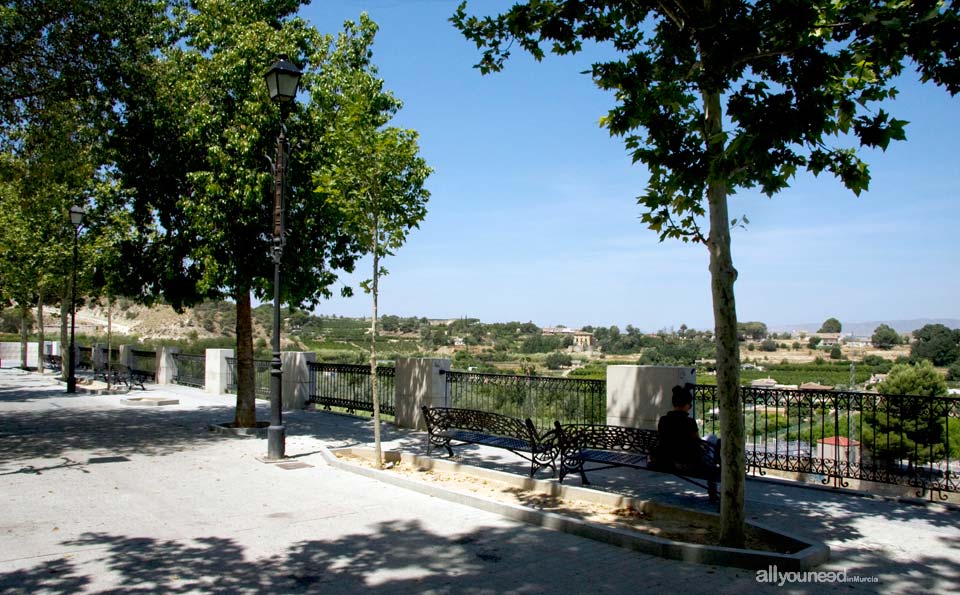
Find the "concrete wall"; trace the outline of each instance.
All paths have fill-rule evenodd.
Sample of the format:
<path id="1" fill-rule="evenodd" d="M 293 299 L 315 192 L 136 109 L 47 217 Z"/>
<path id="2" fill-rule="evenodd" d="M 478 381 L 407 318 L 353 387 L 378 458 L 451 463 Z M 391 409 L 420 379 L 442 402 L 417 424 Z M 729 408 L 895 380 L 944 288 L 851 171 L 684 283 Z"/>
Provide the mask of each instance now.
<path id="1" fill-rule="evenodd" d="M 228 365 L 226 359 L 235 357 L 233 349 L 207 349 L 205 353 L 206 357 L 205 366 L 205 378 L 204 387 L 206 392 L 217 395 L 226 393 L 228 370 Z"/>
<path id="2" fill-rule="evenodd" d="M 287 410 L 303 409 L 309 397 L 309 370 L 308 363 L 316 361 L 316 354 L 312 352 L 281 352 L 282 374 L 282 409 Z"/>
<path id="3" fill-rule="evenodd" d="M 157 349 L 156 379 L 156 383 L 160 385 L 174 384 L 174 377 L 176 376 L 177 368 L 176 362 L 174 358 L 174 354 L 179 353 L 179 348 L 162 346 Z"/>
<path id="4" fill-rule="evenodd" d="M 659 418 L 671 409 L 672 388 L 677 385 L 696 382 L 696 369 L 691 367 L 615 365 L 607 367 L 607 409 L 606 424 L 612 425 L 650 429 L 656 429 Z"/>
<path id="5" fill-rule="evenodd" d="M 439 407 L 446 406 L 446 378 L 441 372 L 450 369 L 450 359 L 430 359 L 398 358 L 396 362 L 395 389 L 396 425 L 405 428 L 426 429 L 420 408 L 424 405 Z"/>

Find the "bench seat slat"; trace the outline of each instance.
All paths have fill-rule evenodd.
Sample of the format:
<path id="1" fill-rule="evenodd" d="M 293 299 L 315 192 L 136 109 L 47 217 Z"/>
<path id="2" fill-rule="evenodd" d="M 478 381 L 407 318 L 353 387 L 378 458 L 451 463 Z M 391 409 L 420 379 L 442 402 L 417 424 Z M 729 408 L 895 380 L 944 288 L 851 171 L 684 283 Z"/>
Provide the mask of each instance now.
<path id="1" fill-rule="evenodd" d="M 443 435 L 455 440 L 497 447 L 512 450 L 530 451 L 531 447 L 530 442 L 516 438 L 488 435 L 471 431 L 455 431 L 441 432 L 438 435 Z"/>
<path id="2" fill-rule="evenodd" d="M 643 468 L 647 466 L 648 460 L 647 455 L 641 455 L 622 452 L 616 452 L 600 450 L 584 449 L 578 453 L 580 458 L 585 461 L 626 466 Z"/>

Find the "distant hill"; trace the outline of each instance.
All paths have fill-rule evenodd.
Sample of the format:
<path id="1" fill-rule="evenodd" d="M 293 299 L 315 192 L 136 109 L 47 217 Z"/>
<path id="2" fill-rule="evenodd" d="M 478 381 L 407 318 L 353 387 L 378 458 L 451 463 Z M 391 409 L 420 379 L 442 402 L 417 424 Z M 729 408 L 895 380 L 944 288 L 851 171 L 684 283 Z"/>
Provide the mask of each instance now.
<path id="1" fill-rule="evenodd" d="M 960 328 L 960 319 L 926 319 L 896 320 L 854 322 L 850 323 L 841 320 L 843 334 L 850 333 L 856 336 L 870 336 L 880 324 L 887 324 L 899 333 L 904 334 L 912 332 L 928 324 L 942 324 L 950 328 Z M 787 325 L 773 325 L 768 328 L 772 332 L 781 332 L 804 331 L 810 333 L 816 333 L 821 326 L 822 322 Z"/>

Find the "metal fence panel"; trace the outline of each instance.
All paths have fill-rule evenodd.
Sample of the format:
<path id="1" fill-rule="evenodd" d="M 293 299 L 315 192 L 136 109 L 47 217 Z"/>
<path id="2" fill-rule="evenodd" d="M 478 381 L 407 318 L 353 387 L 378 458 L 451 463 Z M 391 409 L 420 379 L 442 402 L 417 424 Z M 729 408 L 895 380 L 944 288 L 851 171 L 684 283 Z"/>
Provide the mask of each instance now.
<path id="1" fill-rule="evenodd" d="M 206 357 L 203 355 L 183 354 L 177 353 L 172 355 L 176 364 L 176 373 L 173 379 L 174 383 L 182 385 L 203 388 L 205 383 L 205 369 Z"/>
<path id="2" fill-rule="evenodd" d="M 960 492 L 960 400 L 954 398 L 819 390 L 796 390 L 741 387 L 740 391 L 746 439 L 746 462 L 748 469 L 762 475 L 768 470 L 804 473 L 820 477 L 820 483 L 849 488 L 849 479 L 905 486 L 916 488 L 916 495 L 948 499 L 944 492 Z M 703 434 L 720 434 L 718 401 L 715 386 L 697 385 L 695 392 L 695 416 Z"/>
<path id="3" fill-rule="evenodd" d="M 349 364 L 329 364 L 309 362 L 309 402 L 319 405 L 328 410 L 334 407 L 344 408 L 349 412 L 362 411 L 373 412 L 370 366 Z M 378 382 L 378 391 L 381 413 L 395 416 L 395 367 L 379 366 L 377 370 Z"/>
<path id="4" fill-rule="evenodd" d="M 269 399 L 271 395 L 271 360 L 266 360 L 254 359 L 255 381 L 255 398 Z M 237 390 L 236 358 L 226 358 L 227 364 L 227 379 L 226 388 L 227 392 L 235 394 Z"/>
<path id="5" fill-rule="evenodd" d="M 474 409 L 496 413 L 523 419 L 530 418 L 539 431 L 547 431 L 553 428 L 554 421 L 573 424 L 603 424 L 606 417 L 606 382 L 602 380 L 552 377 L 510 375 L 465 372 L 446 372 L 446 402 L 449 407 Z"/>

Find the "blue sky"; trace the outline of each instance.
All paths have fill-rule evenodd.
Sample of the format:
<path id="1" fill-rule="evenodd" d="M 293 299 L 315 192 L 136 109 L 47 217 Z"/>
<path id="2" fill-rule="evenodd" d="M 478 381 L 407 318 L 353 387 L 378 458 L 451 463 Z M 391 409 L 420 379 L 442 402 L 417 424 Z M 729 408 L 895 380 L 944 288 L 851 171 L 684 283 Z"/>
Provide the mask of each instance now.
<path id="1" fill-rule="evenodd" d="M 641 223 L 636 198 L 648 184 L 646 168 L 632 164 L 622 144 L 597 125 L 613 101 L 580 72 L 589 67 L 589 56 L 548 57 L 539 65 L 517 49 L 504 72 L 483 77 L 472 67 L 480 53 L 447 22 L 457 3 L 443 0 L 317 0 L 300 14 L 321 30 L 332 33 L 365 10 L 380 26 L 373 57 L 387 86 L 406 104 L 394 123 L 418 130 L 423 155 L 435 172 L 428 181 L 431 197 L 426 218 L 400 251 L 384 263 L 391 273 L 381 281 L 380 313 L 434 318 L 475 317 L 487 321 L 530 320 L 540 325 L 631 325 L 650 331 L 686 324 L 696 328 L 713 328 L 706 248 L 671 240 L 663 243 Z M 857 198 L 831 177 L 802 175 L 773 200 L 747 191 L 730 199 L 730 216 L 748 215 L 750 225 L 733 233 L 733 256 L 740 277 L 735 287 L 739 320 L 760 320 L 772 326 L 821 321 L 831 316 L 849 322 L 937 317 L 960 318 L 960 211 L 957 207 L 960 155 L 960 100 L 935 87 L 922 87 L 911 80 L 904 82 L 892 113 L 909 121 L 907 143 L 895 143 L 885 152 L 864 152 L 874 178 L 870 190 Z M 371 299 L 358 288 L 352 299 L 334 298 L 316 309 L 322 315 L 369 316 Z M 467 9 L 492 12 L 511 3 L 473 0 Z M 363 261 L 351 284 L 370 276 L 370 262 Z"/>

